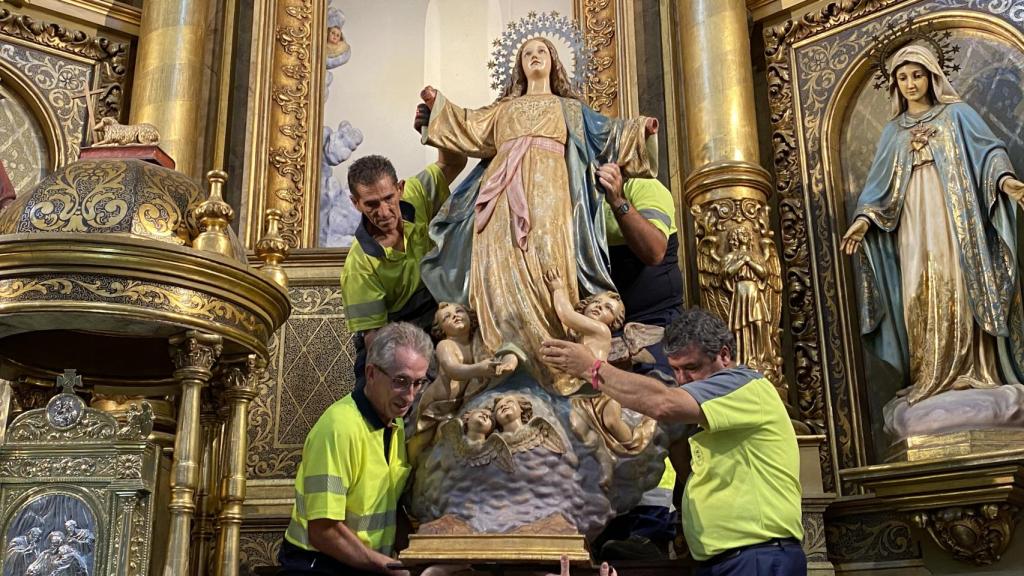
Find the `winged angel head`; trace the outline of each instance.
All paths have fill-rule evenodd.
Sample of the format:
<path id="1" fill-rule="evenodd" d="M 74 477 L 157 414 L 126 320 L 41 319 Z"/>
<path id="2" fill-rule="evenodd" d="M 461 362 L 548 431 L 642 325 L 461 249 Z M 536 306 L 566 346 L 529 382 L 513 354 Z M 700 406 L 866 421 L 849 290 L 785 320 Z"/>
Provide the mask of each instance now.
<path id="1" fill-rule="evenodd" d="M 449 420 L 442 427 L 442 436 L 445 442 L 453 447 L 460 461 L 472 467 L 479 467 L 493 464 L 508 473 L 514 473 L 515 465 L 512 455 L 540 448 L 559 454 L 565 454 L 566 446 L 553 425 L 544 418 L 533 415 L 532 403 L 525 397 L 513 394 L 497 396 L 491 406 L 478 407 L 466 411 L 461 418 Z"/>

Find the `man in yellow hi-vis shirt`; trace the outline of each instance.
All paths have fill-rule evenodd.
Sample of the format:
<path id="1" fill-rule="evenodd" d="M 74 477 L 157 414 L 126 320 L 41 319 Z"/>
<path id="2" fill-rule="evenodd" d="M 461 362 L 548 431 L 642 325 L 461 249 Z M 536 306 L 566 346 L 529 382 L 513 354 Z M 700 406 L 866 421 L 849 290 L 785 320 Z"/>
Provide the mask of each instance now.
<path id="1" fill-rule="evenodd" d="M 427 371 L 433 357 L 433 345 L 425 332 L 410 323 L 391 323 L 380 329 L 368 348 L 365 386 L 331 405 L 312 428 L 307 436 L 295 482 L 295 503 L 279 556 L 283 575 L 338 574 L 380 574 L 405 575 L 405 570 L 387 568 L 395 562 L 391 557 L 395 540 L 398 503 L 411 469 L 406 454 L 403 417 L 407 414 L 419 390 L 428 382 Z"/>
<path id="2" fill-rule="evenodd" d="M 666 329 L 663 344 L 678 387 L 667 387 L 656 379 L 627 372 L 595 359 L 589 349 L 577 343 L 554 340 L 545 341 L 541 349 L 542 359 L 552 367 L 587 379 L 596 389 L 621 402 L 622 406 L 664 422 L 696 423 L 701 429 L 689 438 L 691 464 L 681 507 L 682 529 L 692 556 L 698 561 L 697 576 L 789 576 L 807 573 L 806 558 L 802 549 L 801 495 L 798 448 L 795 433 L 779 394 L 762 374 L 733 362 L 735 338 L 721 319 L 699 308 L 684 310 Z"/>

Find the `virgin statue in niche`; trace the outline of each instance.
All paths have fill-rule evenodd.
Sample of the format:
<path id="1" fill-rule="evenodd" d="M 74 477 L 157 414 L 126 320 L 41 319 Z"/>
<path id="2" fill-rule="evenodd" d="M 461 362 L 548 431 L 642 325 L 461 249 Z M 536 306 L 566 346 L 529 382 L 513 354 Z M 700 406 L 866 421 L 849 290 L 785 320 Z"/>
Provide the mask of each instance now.
<path id="1" fill-rule="evenodd" d="M 962 101 L 946 77 L 939 59 L 929 48 L 912 43 L 897 50 L 886 66 L 892 118 L 885 126 L 851 224 L 842 240 L 842 251 L 851 256 L 864 246 L 861 315 L 864 343 L 877 357 L 900 371 L 906 387 L 900 392 L 909 407 L 950 390 L 989 389 L 1024 381 L 1024 337 L 1022 330 L 1022 291 L 1018 255 L 1017 204 L 1024 205 L 1024 183 L 1017 179 L 1005 146 L 976 111 Z"/>

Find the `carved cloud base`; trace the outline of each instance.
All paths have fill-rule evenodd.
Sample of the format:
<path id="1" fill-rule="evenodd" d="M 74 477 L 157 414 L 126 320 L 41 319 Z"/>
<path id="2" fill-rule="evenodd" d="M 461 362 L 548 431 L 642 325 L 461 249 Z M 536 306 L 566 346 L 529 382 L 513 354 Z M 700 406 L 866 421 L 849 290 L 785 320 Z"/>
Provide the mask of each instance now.
<path id="1" fill-rule="evenodd" d="M 924 400 L 912 406 L 908 404 L 906 397 L 895 398 L 884 406 L 885 431 L 893 440 L 898 441 L 916 436 L 949 433 L 965 430 L 972 430 L 1007 428 L 1019 430 L 1024 428 L 1024 385 L 1016 384 L 989 389 L 952 390 Z"/>

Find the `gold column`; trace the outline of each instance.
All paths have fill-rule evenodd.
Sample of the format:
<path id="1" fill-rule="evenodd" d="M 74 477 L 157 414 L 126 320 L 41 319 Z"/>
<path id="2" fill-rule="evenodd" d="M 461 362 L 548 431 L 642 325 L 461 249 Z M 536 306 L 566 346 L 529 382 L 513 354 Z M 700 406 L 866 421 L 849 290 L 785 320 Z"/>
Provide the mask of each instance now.
<path id="1" fill-rule="evenodd" d="M 685 182 L 685 198 L 695 219 L 701 305 L 727 319 L 737 338 L 737 360 L 763 372 L 776 386 L 785 401 L 787 397 L 780 354 L 779 327 L 781 319 L 781 280 L 778 255 L 770 225 L 767 200 L 772 188 L 769 173 L 759 165 L 754 93 L 745 0 L 687 0 L 679 3 L 681 26 L 684 97 L 689 158 L 693 170 Z"/>
<path id="2" fill-rule="evenodd" d="M 194 498 L 199 478 L 200 438 L 200 408 L 202 387 L 211 377 L 211 367 L 220 355 L 222 348 L 222 339 L 218 336 L 191 330 L 170 339 L 172 357 L 175 367 L 174 377 L 181 383 L 182 388 L 174 450 L 174 461 L 171 473 L 171 494 L 168 508 L 171 518 L 165 563 L 163 572 L 164 576 L 180 576 L 189 574 L 189 558 L 191 523 L 196 508 Z"/>
<path id="3" fill-rule="evenodd" d="M 256 397 L 256 385 L 266 364 L 255 355 L 249 355 L 243 365 L 236 364 L 229 367 L 225 377 L 224 401 L 230 405 L 230 414 L 226 429 L 224 451 L 226 465 L 220 492 L 221 509 L 219 519 L 216 568 L 215 576 L 239 576 L 239 552 L 240 530 L 243 519 L 242 505 L 245 499 L 246 484 L 247 416 L 249 403 Z"/>
<path id="4" fill-rule="evenodd" d="M 161 145 L 175 161 L 177 170 L 191 176 L 197 176 L 201 168 L 197 143 L 202 139 L 203 127 L 198 113 L 205 108 L 201 88 L 204 81 L 203 64 L 209 0 L 157 0 L 143 3 L 138 52 L 135 65 L 130 121 L 134 123 L 146 122 L 155 125 L 161 134 Z"/>
<path id="5" fill-rule="evenodd" d="M 190 564 L 193 568 L 193 576 L 205 576 L 213 572 L 211 551 L 215 531 L 214 523 L 216 515 L 219 510 L 219 480 L 222 469 L 220 465 L 221 433 L 225 419 L 219 413 L 218 395 L 210 385 L 203 390 L 202 396 L 200 422 L 202 452 L 200 470 L 200 481 L 195 497 L 197 513 L 193 530 L 193 546 Z"/>

